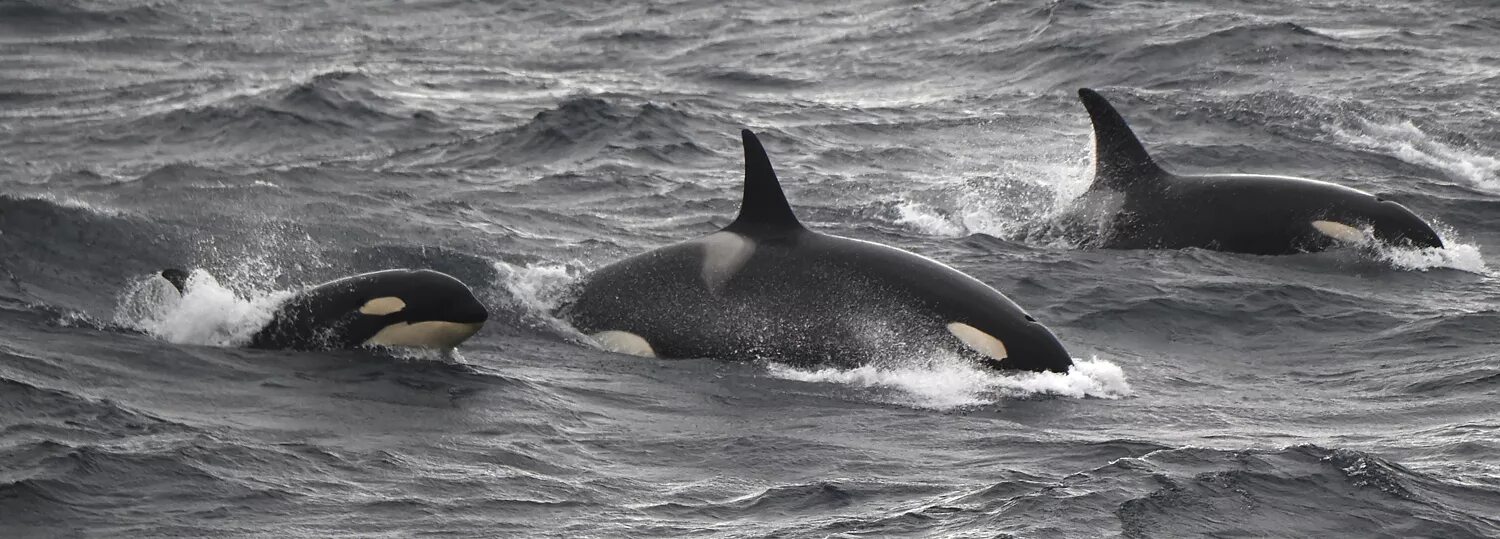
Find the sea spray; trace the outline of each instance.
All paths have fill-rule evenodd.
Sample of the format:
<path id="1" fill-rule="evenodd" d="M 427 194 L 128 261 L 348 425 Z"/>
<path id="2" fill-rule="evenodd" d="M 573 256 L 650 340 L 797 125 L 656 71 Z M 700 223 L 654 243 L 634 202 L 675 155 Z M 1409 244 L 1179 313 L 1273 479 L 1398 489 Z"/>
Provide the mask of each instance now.
<path id="1" fill-rule="evenodd" d="M 952 355 L 940 353 L 903 364 L 869 365 L 853 368 L 802 369 L 773 362 L 767 367 L 771 375 L 779 378 L 807 382 L 832 383 L 881 390 L 884 398 L 901 405 L 943 410 L 994 403 L 1002 399 L 1046 395 L 1080 398 L 1088 397 L 1114 399 L 1131 395 L 1132 391 L 1121 368 L 1110 361 L 1097 358 L 1077 360 L 1067 373 L 1006 371 L 993 370 Z"/>
<path id="2" fill-rule="evenodd" d="M 258 291 L 245 298 L 224 286 L 204 270 L 199 269 L 191 272 L 181 295 L 165 279 L 155 275 L 136 281 L 120 295 L 113 321 L 118 325 L 139 330 L 172 343 L 220 346 L 242 345 L 271 319 L 276 308 L 292 295 L 292 291 Z"/>

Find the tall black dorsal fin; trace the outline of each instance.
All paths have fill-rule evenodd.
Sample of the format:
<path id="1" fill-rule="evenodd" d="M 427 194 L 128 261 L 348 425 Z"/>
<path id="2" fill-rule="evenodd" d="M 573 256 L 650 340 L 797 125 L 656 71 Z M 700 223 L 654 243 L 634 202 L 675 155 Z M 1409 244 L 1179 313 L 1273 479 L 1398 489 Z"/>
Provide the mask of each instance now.
<path id="1" fill-rule="evenodd" d="M 725 228 L 729 230 L 745 231 L 753 229 L 762 230 L 777 230 L 800 229 L 802 226 L 789 206 L 767 154 L 755 134 L 744 128 L 742 135 L 745 157 L 745 183 L 740 211 L 735 221 Z"/>
<path id="2" fill-rule="evenodd" d="M 1152 159 L 1123 118 L 1103 96 L 1089 88 L 1082 88 L 1077 91 L 1090 116 L 1094 131 L 1095 153 L 1095 177 L 1094 186 L 1119 191 L 1124 191 L 1140 186 L 1142 181 L 1153 181 L 1166 173 Z"/>

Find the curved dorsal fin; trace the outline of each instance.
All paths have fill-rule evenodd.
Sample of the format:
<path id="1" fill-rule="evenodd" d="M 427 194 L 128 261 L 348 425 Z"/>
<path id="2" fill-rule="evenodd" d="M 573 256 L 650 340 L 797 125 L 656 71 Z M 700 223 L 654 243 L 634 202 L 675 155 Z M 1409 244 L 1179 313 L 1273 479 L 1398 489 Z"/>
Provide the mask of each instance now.
<path id="1" fill-rule="evenodd" d="M 745 157 L 745 183 L 740 211 L 735 221 L 724 229 L 732 231 L 798 229 L 802 226 L 789 206 L 766 152 L 755 134 L 744 128 L 742 135 Z"/>
<path id="2" fill-rule="evenodd" d="M 1088 88 L 1082 88 L 1077 91 L 1090 116 L 1094 131 L 1095 153 L 1095 179 L 1092 188 L 1105 188 L 1116 191 L 1125 191 L 1140 186 L 1142 182 L 1152 181 L 1165 175 L 1165 171 L 1155 163 L 1123 118 L 1103 96 Z"/>

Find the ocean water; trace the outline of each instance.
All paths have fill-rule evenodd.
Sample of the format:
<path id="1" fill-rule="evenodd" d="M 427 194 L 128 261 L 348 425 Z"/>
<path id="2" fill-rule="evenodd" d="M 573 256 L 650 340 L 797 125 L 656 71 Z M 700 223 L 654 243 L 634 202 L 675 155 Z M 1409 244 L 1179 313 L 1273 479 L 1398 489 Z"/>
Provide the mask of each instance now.
<path id="1" fill-rule="evenodd" d="M 1500 240 L 1500 9 L 1491 1 L 898 2 L 609 2 L 0 0 L 0 537 L 409 537 L 414 536 L 659 537 L 1500 537 L 1500 290 L 1494 259 Z M 738 208 L 741 127 L 761 133 L 798 215 L 814 229 L 899 246 L 946 262 L 1002 290 L 1056 332 L 1078 362 L 1070 374 L 996 374 L 936 356 L 862 369 L 797 368 L 758 361 L 648 360 L 596 351 L 549 311 L 584 273 L 622 257 L 717 230 Z M 1326 179 L 1385 195 L 1438 223 L 1449 248 L 1415 251 L 1371 247 L 1275 258 L 1200 251 L 1115 251 L 1078 248 L 1048 231 L 1090 178 L 1089 122 L 1073 91 L 1100 88 L 1170 170 L 1278 173 Z M 281 299 L 303 285 L 390 266 L 438 268 L 469 283 L 493 311 L 488 326 L 452 356 L 377 351 L 291 352 L 239 348 Z M 198 268 L 190 293 L 176 300 L 150 277 L 164 267 Z"/>

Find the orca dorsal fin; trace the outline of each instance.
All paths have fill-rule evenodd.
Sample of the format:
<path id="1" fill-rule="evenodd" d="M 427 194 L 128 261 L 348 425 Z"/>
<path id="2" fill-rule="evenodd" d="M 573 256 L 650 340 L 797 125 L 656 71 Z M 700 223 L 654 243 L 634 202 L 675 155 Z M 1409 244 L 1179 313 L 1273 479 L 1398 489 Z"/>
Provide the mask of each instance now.
<path id="1" fill-rule="evenodd" d="M 162 271 L 160 275 L 172 285 L 180 293 L 184 293 L 186 284 L 189 274 L 186 270 L 170 268 Z"/>
<path id="2" fill-rule="evenodd" d="M 1092 188 L 1104 188 L 1116 191 L 1128 191 L 1142 186 L 1143 182 L 1151 182 L 1167 174 L 1153 160 L 1123 118 L 1103 96 L 1089 88 L 1080 88 L 1077 93 L 1090 115 L 1094 131 L 1095 155 L 1095 179 Z"/>
<path id="3" fill-rule="evenodd" d="M 747 129 L 742 129 L 742 136 L 745 155 L 745 179 L 742 202 L 738 216 L 725 230 L 738 231 L 765 231 L 794 230 L 802 228 L 785 197 L 765 150 L 755 134 Z"/>

